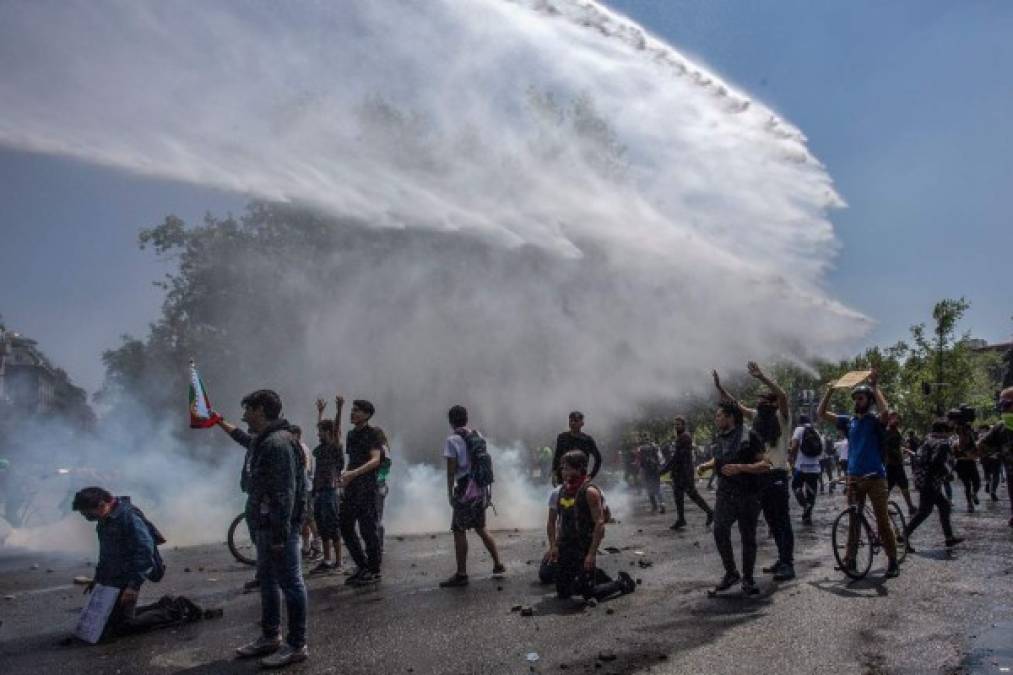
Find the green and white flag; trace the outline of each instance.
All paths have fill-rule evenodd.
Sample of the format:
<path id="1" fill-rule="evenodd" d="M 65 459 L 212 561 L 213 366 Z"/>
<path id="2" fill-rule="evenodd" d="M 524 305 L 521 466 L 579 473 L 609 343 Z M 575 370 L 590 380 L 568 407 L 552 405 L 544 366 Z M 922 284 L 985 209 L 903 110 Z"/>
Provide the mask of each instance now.
<path id="1" fill-rule="evenodd" d="M 191 359 L 190 363 L 191 379 L 189 389 L 190 427 L 197 429 L 210 428 L 219 422 L 221 417 L 213 411 L 203 383 L 196 368 L 195 362 Z"/>

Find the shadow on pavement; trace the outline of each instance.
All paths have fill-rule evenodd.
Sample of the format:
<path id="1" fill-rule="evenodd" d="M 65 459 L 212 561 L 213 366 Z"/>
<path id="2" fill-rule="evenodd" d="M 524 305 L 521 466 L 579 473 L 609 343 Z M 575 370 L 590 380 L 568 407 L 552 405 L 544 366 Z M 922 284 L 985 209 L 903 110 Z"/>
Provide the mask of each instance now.
<path id="1" fill-rule="evenodd" d="M 824 581 L 810 581 L 809 585 L 821 591 L 830 593 L 845 598 L 861 598 L 884 597 L 889 595 L 885 582 L 885 578 L 881 577 L 867 578 L 861 580 L 853 581 L 843 579 Z"/>

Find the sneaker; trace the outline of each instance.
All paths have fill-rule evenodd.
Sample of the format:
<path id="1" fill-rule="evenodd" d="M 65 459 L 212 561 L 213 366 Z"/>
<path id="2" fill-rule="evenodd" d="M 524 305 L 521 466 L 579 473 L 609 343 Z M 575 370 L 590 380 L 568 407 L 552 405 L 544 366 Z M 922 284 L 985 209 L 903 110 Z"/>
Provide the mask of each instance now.
<path id="1" fill-rule="evenodd" d="M 730 588 L 741 580 L 740 574 L 737 572 L 726 572 L 721 581 L 714 587 L 714 592 L 719 592 L 724 591 Z"/>
<path id="2" fill-rule="evenodd" d="M 351 575 L 347 577 L 345 581 L 345 585 L 356 585 L 361 577 L 368 573 L 365 568 L 357 568 Z"/>
<path id="3" fill-rule="evenodd" d="M 951 537 L 945 541 L 945 546 L 948 548 L 953 547 L 963 542 L 965 539 L 961 537 Z"/>
<path id="4" fill-rule="evenodd" d="M 469 585 L 469 576 L 456 573 L 446 580 L 439 583 L 439 587 L 445 588 L 463 587 Z"/>
<path id="5" fill-rule="evenodd" d="M 254 641 L 235 649 L 237 654 L 240 658 L 251 658 L 271 654 L 279 650 L 282 645 L 282 640 L 280 635 L 271 637 L 263 636 Z"/>
<path id="6" fill-rule="evenodd" d="M 679 519 L 668 529 L 674 530 L 678 530 L 686 527 L 687 522 L 683 519 Z"/>
<path id="7" fill-rule="evenodd" d="M 755 583 L 753 579 L 747 578 L 742 580 L 741 587 L 743 594 L 747 595 L 755 595 L 759 593 L 759 590 Z"/>
<path id="8" fill-rule="evenodd" d="M 248 593 L 253 591 L 259 589 L 260 585 L 259 579 L 256 578 L 244 583 L 243 588 L 244 593 Z"/>
<path id="9" fill-rule="evenodd" d="M 899 565 L 896 559 L 890 560 L 885 574 L 886 578 L 895 578 L 899 576 Z"/>
<path id="10" fill-rule="evenodd" d="M 261 666 L 265 668 L 281 668 L 286 666 L 304 661 L 308 658 L 308 649 L 306 645 L 296 648 L 286 644 L 273 654 L 265 658 L 260 661 Z"/>
<path id="11" fill-rule="evenodd" d="M 782 566 L 781 560 L 776 561 L 776 562 L 769 566 L 762 568 L 762 572 L 765 574 L 773 574 L 778 572 Z"/>
<path id="12" fill-rule="evenodd" d="M 325 561 L 321 561 L 306 574 L 311 575 L 333 574 L 337 569 L 336 563 Z"/>
<path id="13" fill-rule="evenodd" d="M 707 515 L 706 521 L 705 523 L 705 527 L 709 527 L 713 524 L 714 520 L 714 516 L 713 512 L 709 512 Z M 1013 519 L 1010 520 L 1013 521 Z"/>
<path id="14" fill-rule="evenodd" d="M 351 585 L 358 586 L 366 586 L 379 583 L 381 579 L 381 575 L 379 573 L 366 571 L 357 578 Z"/>
<path id="15" fill-rule="evenodd" d="M 617 579 L 621 586 L 622 594 L 628 594 L 634 592 L 636 589 L 637 585 L 634 579 L 627 573 L 623 571 L 617 572 Z"/>
<path id="16" fill-rule="evenodd" d="M 495 565 L 492 571 L 492 579 L 503 579 L 506 575 L 506 569 L 504 565 L 500 564 Z"/>
<path id="17" fill-rule="evenodd" d="M 796 574 L 793 565 L 789 564 L 784 564 L 773 576 L 773 580 L 778 582 L 787 581 L 795 578 Z"/>

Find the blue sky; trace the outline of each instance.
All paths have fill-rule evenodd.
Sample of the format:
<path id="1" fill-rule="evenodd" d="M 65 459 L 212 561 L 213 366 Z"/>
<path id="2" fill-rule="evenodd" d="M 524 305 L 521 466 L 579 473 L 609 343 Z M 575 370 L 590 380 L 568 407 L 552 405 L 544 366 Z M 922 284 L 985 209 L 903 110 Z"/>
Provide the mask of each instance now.
<path id="1" fill-rule="evenodd" d="M 788 0 L 766 2 L 711 0 L 612 0 L 608 3 L 769 105 L 804 131 L 815 154 L 826 164 L 849 207 L 832 215 L 843 247 L 827 283 L 832 294 L 879 322 L 868 341 L 885 344 L 906 336 L 908 326 L 927 317 L 937 298 L 964 295 L 973 303 L 964 327 L 992 341 L 1009 338 L 1013 305 L 1004 289 L 1013 241 L 1008 195 L 1013 183 L 1013 25 L 1013 3 L 996 2 L 817 3 Z M 137 229 L 157 223 L 170 212 L 193 222 L 205 212 L 240 211 L 247 198 L 194 186 L 149 179 L 63 159 L 0 150 L 0 309 L 8 326 L 32 336 L 79 381 L 91 390 L 101 382 L 99 354 L 123 333 L 141 333 L 157 313 L 161 294 L 150 285 L 166 271 L 135 246 Z"/>

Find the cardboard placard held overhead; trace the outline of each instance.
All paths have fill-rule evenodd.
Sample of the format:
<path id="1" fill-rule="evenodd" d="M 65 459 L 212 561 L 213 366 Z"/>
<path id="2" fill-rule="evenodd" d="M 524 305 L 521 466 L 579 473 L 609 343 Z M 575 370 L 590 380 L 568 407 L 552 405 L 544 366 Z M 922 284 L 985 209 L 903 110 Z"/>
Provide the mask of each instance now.
<path id="1" fill-rule="evenodd" d="M 854 387 L 863 382 L 871 375 L 872 371 L 870 370 L 861 370 L 859 371 L 850 371 L 837 380 L 833 387 L 835 389 L 850 388 Z"/>

